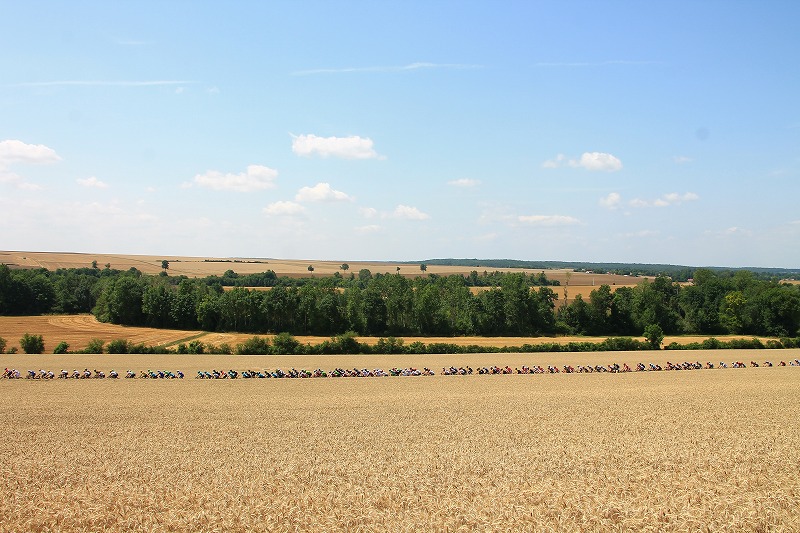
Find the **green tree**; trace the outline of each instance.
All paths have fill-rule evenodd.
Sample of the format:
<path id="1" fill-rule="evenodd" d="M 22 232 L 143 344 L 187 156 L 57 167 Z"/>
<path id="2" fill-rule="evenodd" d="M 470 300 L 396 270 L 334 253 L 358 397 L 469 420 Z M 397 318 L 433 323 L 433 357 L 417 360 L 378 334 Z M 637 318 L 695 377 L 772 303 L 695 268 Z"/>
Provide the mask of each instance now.
<path id="1" fill-rule="evenodd" d="M 129 341 L 122 339 L 116 339 L 109 342 L 107 346 L 107 353 L 112 354 L 126 354 L 130 352 L 131 344 Z"/>
<path id="2" fill-rule="evenodd" d="M 610 323 L 613 298 L 610 286 L 606 284 L 602 284 L 598 289 L 592 290 L 589 296 L 589 323 L 587 329 L 587 333 L 594 335 L 610 334 L 612 332 Z"/>
<path id="3" fill-rule="evenodd" d="M 639 327 L 643 328 L 651 324 L 658 324 L 664 332 L 672 334 L 677 332 L 679 328 L 680 315 L 678 311 L 678 296 L 680 285 L 674 284 L 667 276 L 658 276 L 651 282 L 645 280 L 634 288 L 634 303 L 635 321 Z"/>
<path id="4" fill-rule="evenodd" d="M 362 288 L 365 287 L 367 282 L 372 279 L 372 275 L 370 270 L 365 268 L 359 271 L 358 278 L 359 280 L 362 284 Z"/>
<path id="5" fill-rule="evenodd" d="M 530 287 L 526 283 L 523 273 L 515 273 L 504 276 L 501 287 L 505 308 L 505 332 L 510 335 L 523 336 L 532 333 L 532 329 L 530 321 L 531 315 Z"/>
<path id="6" fill-rule="evenodd" d="M 447 322 L 442 301 L 443 286 L 436 280 L 418 278 L 414 284 L 412 308 L 412 326 L 413 332 L 420 335 L 431 334 L 446 334 Z"/>
<path id="7" fill-rule="evenodd" d="M 349 270 L 349 264 L 345 263 L 343 263 L 340 267 L 341 270 L 346 272 L 347 271 Z"/>
<path id="8" fill-rule="evenodd" d="M 272 332 L 290 331 L 294 330 L 298 311 L 298 302 L 297 291 L 293 288 L 289 288 L 279 285 L 264 293 L 261 312 L 264 318 L 264 330 Z"/>
<path id="9" fill-rule="evenodd" d="M 92 338 L 89 342 L 83 352 L 89 354 L 102 354 L 104 350 L 104 341 L 97 338 Z"/>
<path id="10" fill-rule="evenodd" d="M 0 338 L 0 354 L 3 354 L 5 351 L 7 344 L 7 340 L 1 337 Z"/>
<path id="11" fill-rule="evenodd" d="M 265 355 L 270 353 L 270 342 L 268 338 L 255 336 L 236 346 L 236 354 L 241 355 Z"/>
<path id="12" fill-rule="evenodd" d="M 130 273 L 126 273 L 117 277 L 109 278 L 102 291 L 93 312 L 100 321 L 126 325 L 142 325 L 144 318 L 142 304 L 145 286 L 141 279 Z"/>
<path id="13" fill-rule="evenodd" d="M 301 343 L 289 333 L 283 332 L 275 336 L 272 340 L 272 353 L 279 355 L 296 353 L 297 349 Z"/>
<path id="14" fill-rule="evenodd" d="M 144 316 L 145 323 L 150 326 L 160 328 L 170 327 L 172 324 L 171 317 L 172 305 L 174 298 L 174 294 L 171 288 L 164 283 L 158 283 L 153 285 L 148 286 L 144 291 L 142 299 L 142 312 Z"/>
<path id="15" fill-rule="evenodd" d="M 26 332 L 20 340 L 20 345 L 23 351 L 28 354 L 41 354 L 44 350 L 44 341 L 42 335 L 32 335 Z"/>
<path id="16" fill-rule="evenodd" d="M 425 263 L 421 263 L 419 267 L 420 269 L 420 271 L 425 272 L 427 271 L 427 265 Z"/>
<path id="17" fill-rule="evenodd" d="M 310 264 L 307 268 L 307 269 L 311 274 L 313 277 L 314 267 L 311 265 Z"/>
<path id="18" fill-rule="evenodd" d="M 569 326 L 570 330 L 574 333 L 582 335 L 587 334 L 589 330 L 592 321 L 590 305 L 583 300 L 582 295 L 577 294 L 573 300 L 566 306 L 560 308 L 559 313 L 559 317 L 561 321 Z"/>
<path id="19" fill-rule="evenodd" d="M 68 353 L 69 345 L 66 341 L 61 341 L 55 348 L 53 352 L 55 354 L 64 354 Z"/>
<path id="20" fill-rule="evenodd" d="M 613 294 L 609 319 L 611 332 L 618 335 L 637 335 L 639 331 L 635 323 L 634 316 L 634 290 L 630 287 L 619 287 Z"/>
<path id="21" fill-rule="evenodd" d="M 479 333 L 483 335 L 502 335 L 506 330 L 505 300 L 502 290 L 498 289 L 490 289 L 479 293 L 477 299 L 479 312 L 478 310 Z"/>
<path id="22" fill-rule="evenodd" d="M 660 349 L 664 338 L 664 333 L 661 327 L 657 324 L 650 324 L 645 327 L 643 335 L 646 340 L 650 345 L 651 349 Z"/>
<path id="23" fill-rule="evenodd" d="M 162 267 L 164 274 L 169 268 L 169 261 L 167 260 L 162 260 L 161 263 L 161 269 Z"/>
<path id="24" fill-rule="evenodd" d="M 745 323 L 746 321 L 745 312 L 747 308 L 747 299 L 743 293 L 737 290 L 729 292 L 724 296 L 720 305 L 719 312 L 720 322 L 726 330 L 732 333 L 742 333 L 745 329 Z"/>

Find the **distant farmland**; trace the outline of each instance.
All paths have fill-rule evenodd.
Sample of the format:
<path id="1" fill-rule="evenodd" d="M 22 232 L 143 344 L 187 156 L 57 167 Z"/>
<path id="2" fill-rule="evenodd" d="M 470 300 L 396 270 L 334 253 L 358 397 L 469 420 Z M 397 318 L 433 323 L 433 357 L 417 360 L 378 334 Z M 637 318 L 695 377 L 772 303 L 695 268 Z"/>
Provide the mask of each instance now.
<path id="1" fill-rule="evenodd" d="M 125 270 L 135 268 L 145 273 L 156 274 L 162 271 L 162 260 L 169 261 L 168 273 L 172 275 L 184 275 L 188 277 L 203 277 L 211 275 L 221 275 L 229 269 L 241 274 L 252 274 L 272 270 L 279 276 L 298 277 L 329 276 L 335 273 L 357 275 L 361 269 L 368 269 L 372 274 L 383 273 L 395 274 L 399 272 L 403 276 L 412 277 L 430 274 L 448 275 L 453 274 L 468 275 L 471 271 L 484 272 L 525 272 L 529 274 L 544 272 L 548 279 L 559 281 L 564 286 L 569 275 L 569 286 L 630 285 L 643 279 L 611 274 L 575 272 L 565 269 L 547 270 L 427 265 L 427 271 L 421 272 L 419 264 L 380 262 L 295 260 L 274 259 L 191 257 L 98 254 L 0 251 L 0 262 L 15 268 L 44 268 L 52 270 L 60 268 L 87 268 L 95 261 L 100 269 L 109 263 L 113 269 Z M 344 272 L 340 267 L 346 262 L 350 268 Z M 308 270 L 308 266 L 313 266 L 313 273 Z"/>

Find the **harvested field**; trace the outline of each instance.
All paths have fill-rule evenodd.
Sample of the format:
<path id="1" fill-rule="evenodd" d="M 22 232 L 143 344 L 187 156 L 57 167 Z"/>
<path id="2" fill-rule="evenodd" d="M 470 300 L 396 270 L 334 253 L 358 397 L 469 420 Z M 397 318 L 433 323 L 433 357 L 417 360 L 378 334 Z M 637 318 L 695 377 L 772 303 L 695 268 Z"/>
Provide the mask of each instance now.
<path id="1" fill-rule="evenodd" d="M 19 340 L 24 333 L 42 335 L 45 343 L 45 350 L 52 352 L 56 345 L 62 341 L 68 342 L 71 351 L 85 348 L 91 340 L 97 338 L 107 342 L 118 339 L 128 340 L 136 344 L 141 343 L 149 346 L 168 345 L 201 335 L 204 332 L 135 327 L 129 327 L 99 322 L 94 315 L 82 315 L 12 316 L 0 316 L 0 336 L 6 339 L 8 343 L 7 350 L 15 346 L 19 349 Z"/>
<path id="2" fill-rule="evenodd" d="M 45 252 L 0 251 L 0 262 L 16 268 L 44 268 L 52 270 L 60 268 L 89 268 L 94 260 L 100 269 L 109 263 L 113 269 L 126 270 L 132 267 L 149 274 L 156 274 L 162 271 L 162 260 L 169 260 L 168 273 L 172 275 L 184 275 L 188 277 L 203 277 L 211 275 L 221 275 L 229 269 L 241 274 L 261 273 L 272 269 L 278 276 L 301 277 L 318 277 L 331 276 L 336 272 L 357 274 L 362 269 L 368 269 L 373 273 L 395 274 L 400 266 L 399 274 L 408 277 L 431 274 L 447 275 L 452 274 L 468 275 L 473 269 L 479 273 L 489 271 L 538 273 L 543 271 L 549 279 L 558 280 L 562 285 L 566 283 L 566 276 L 570 275 L 569 286 L 615 285 L 634 284 L 645 278 L 593 273 L 572 272 L 566 269 L 540 270 L 505 268 L 463 267 L 428 265 L 425 273 L 421 272 L 418 264 L 354 261 L 349 263 L 349 270 L 345 272 L 339 270 L 344 261 L 291 260 L 286 259 L 189 257 Z M 306 269 L 310 264 L 315 268 L 313 274 Z"/>
<path id="3" fill-rule="evenodd" d="M 0 482 L 0 531 L 229 531 L 344 530 L 729 531 L 797 531 L 800 527 L 800 427 L 795 420 L 800 403 L 800 368 L 784 367 L 653 373 L 525 376 L 437 376 L 421 378 L 202 381 L 122 380 L 0 381 L 0 416 L 7 420 L 0 446 L 6 464 Z M 330 358 L 141 356 L 1 356 L 13 363 L 33 359 L 47 365 L 69 360 L 80 366 L 96 361 L 124 366 L 243 365 L 286 366 L 303 360 L 305 367 L 327 366 Z M 410 357 L 342 358 L 376 366 Z M 470 356 L 475 364 L 505 362 L 493 354 Z M 697 358 L 741 357 L 740 352 L 695 354 Z M 434 367 L 452 356 L 425 356 Z M 619 359 L 620 354 L 605 354 L 606 362 Z M 591 358 L 599 354 L 557 354 Z"/>
<path id="4" fill-rule="evenodd" d="M 15 346 L 19 349 L 19 340 L 24 333 L 43 335 L 46 351 L 51 351 L 60 341 L 66 341 L 72 350 L 80 350 L 86 347 L 91 340 L 97 338 L 107 342 L 118 339 L 155 346 L 160 345 L 169 346 L 195 339 L 207 344 L 219 345 L 226 343 L 233 347 L 253 337 L 253 333 L 223 333 L 122 326 L 98 322 L 94 315 L 47 315 L 49 316 L 0 317 L 0 337 L 7 339 L 9 349 Z M 558 337 L 464 337 L 402 337 L 405 343 L 419 341 L 425 343 L 447 343 L 461 345 L 493 346 L 502 347 L 549 343 L 566 344 L 570 342 L 601 342 L 605 337 L 562 336 Z M 682 344 L 701 342 L 709 337 L 701 336 L 667 336 L 664 341 L 665 345 L 675 342 Z M 304 344 L 319 344 L 330 337 L 296 336 L 297 340 Z M 375 337 L 358 337 L 359 342 L 375 345 L 379 339 Z M 743 338 L 748 339 L 753 336 L 716 336 L 720 341 Z M 270 339 L 274 335 L 259 335 Z M 761 337 L 762 343 L 770 339 Z"/>

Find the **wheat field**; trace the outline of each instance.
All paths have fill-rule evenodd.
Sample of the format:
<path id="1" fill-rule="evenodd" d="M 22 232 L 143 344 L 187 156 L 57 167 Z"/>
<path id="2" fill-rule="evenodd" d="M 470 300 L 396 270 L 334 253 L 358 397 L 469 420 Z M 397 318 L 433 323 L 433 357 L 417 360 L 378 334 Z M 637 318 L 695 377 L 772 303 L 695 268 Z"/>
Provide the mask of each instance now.
<path id="1" fill-rule="evenodd" d="M 759 368 L 622 374 L 465 376 L 398 378 L 206 381 L 202 380 L 0 380 L 0 414 L 5 422 L 0 447 L 4 462 L 0 483 L 0 531 L 450 531 L 495 530 L 563 531 L 800 531 L 800 423 L 800 369 L 794 367 Z M 72 356 L 74 365 L 192 368 L 274 366 L 328 367 L 336 357 Z M 340 358 L 341 365 L 424 364 L 435 367 L 461 360 L 466 356 L 365 356 Z M 45 367 L 66 362 L 65 356 L 1 356 L 15 365 L 33 359 Z M 506 363 L 498 354 L 470 356 L 469 364 Z M 598 358 L 598 354 L 547 354 L 557 364 L 570 355 L 576 362 Z M 508 364 L 531 361 L 534 355 L 511 355 Z M 713 353 L 706 358 L 734 357 L 735 352 Z M 623 361 L 620 354 L 600 354 L 604 359 Z"/>

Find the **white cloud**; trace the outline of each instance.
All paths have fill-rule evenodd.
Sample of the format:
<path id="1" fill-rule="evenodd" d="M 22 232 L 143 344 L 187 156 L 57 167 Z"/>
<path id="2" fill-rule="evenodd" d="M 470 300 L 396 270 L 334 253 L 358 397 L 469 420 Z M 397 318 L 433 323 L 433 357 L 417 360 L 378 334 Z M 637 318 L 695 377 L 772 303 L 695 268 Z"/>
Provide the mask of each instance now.
<path id="1" fill-rule="evenodd" d="M 359 208 L 359 213 L 365 218 L 369 219 L 373 218 L 377 216 L 378 212 L 375 208 L 367 207 L 361 207 L 363 208 Z"/>
<path id="2" fill-rule="evenodd" d="M 696 194 L 691 192 L 687 192 L 681 195 L 674 193 L 670 193 L 664 196 L 665 200 L 672 204 L 677 203 L 681 203 L 689 201 L 694 201 L 699 199 L 699 196 Z"/>
<path id="3" fill-rule="evenodd" d="M 554 159 L 545 161 L 542 165 L 543 168 L 559 168 L 566 160 L 566 156 L 563 154 L 558 154 Z"/>
<path id="4" fill-rule="evenodd" d="M 576 167 L 581 167 L 591 171 L 604 171 L 611 172 L 621 170 L 622 166 L 622 162 L 617 158 L 611 154 L 599 152 L 584 152 L 578 162 L 572 161 L 571 160 L 570 165 Z"/>
<path id="5" fill-rule="evenodd" d="M 648 230 L 641 230 L 636 232 L 632 232 L 624 234 L 625 238 L 641 238 L 652 237 L 658 235 L 658 231 Z"/>
<path id="6" fill-rule="evenodd" d="M 379 232 L 383 228 L 379 225 L 373 225 L 369 225 L 354 227 L 355 231 L 361 234 L 367 234 Z"/>
<path id="7" fill-rule="evenodd" d="M 557 226 L 574 225 L 580 223 L 580 221 L 574 217 L 561 215 L 520 215 L 516 218 L 518 222 L 531 225 L 544 226 L 552 227 L 553 226 Z"/>
<path id="8" fill-rule="evenodd" d="M 637 199 L 630 200 L 629 205 L 638 208 L 651 207 L 666 207 L 674 205 L 679 205 L 686 202 L 698 200 L 700 198 L 697 194 L 690 192 L 683 193 L 685 194 L 669 193 L 664 195 L 652 201 Z"/>
<path id="9" fill-rule="evenodd" d="M 28 144 L 18 140 L 12 139 L 0 141 L 0 183 L 5 183 L 12 184 L 20 189 L 37 190 L 43 189 L 38 185 L 24 181 L 21 176 L 7 169 L 8 167 L 16 163 L 29 164 L 47 164 L 56 162 L 61 160 L 61 157 L 52 149 L 44 145 L 38 145 Z"/>
<path id="10" fill-rule="evenodd" d="M 693 158 L 691 158 L 687 156 L 673 156 L 673 161 L 677 164 L 684 164 L 689 163 L 693 161 Z"/>
<path id="11" fill-rule="evenodd" d="M 300 189 L 294 199 L 299 202 L 315 202 L 348 201 L 352 201 L 352 198 L 344 192 L 332 189 L 329 183 L 319 183 L 312 187 L 304 187 Z"/>
<path id="12" fill-rule="evenodd" d="M 295 216 L 303 214 L 305 212 L 305 208 L 301 205 L 290 201 L 277 201 L 266 206 L 263 210 L 264 213 L 271 216 Z"/>
<path id="13" fill-rule="evenodd" d="M 430 215 L 426 214 L 415 207 L 403 205 L 398 205 L 391 214 L 387 215 L 389 218 L 393 218 L 413 220 L 425 220 L 430 218 Z"/>
<path id="14" fill-rule="evenodd" d="M 621 197 L 619 193 L 613 192 L 604 197 L 599 200 L 599 204 L 607 209 L 614 210 L 619 208 L 621 201 Z"/>
<path id="15" fill-rule="evenodd" d="M 269 189 L 275 187 L 274 181 L 278 174 L 276 170 L 260 165 L 249 165 L 245 172 L 237 174 L 224 174 L 220 172 L 211 170 L 203 174 L 199 174 L 194 177 L 194 183 L 202 187 L 210 188 L 216 190 L 228 190 L 240 192 L 249 192 L 259 190 Z"/>
<path id="16" fill-rule="evenodd" d="M 81 185 L 85 187 L 102 188 L 108 188 L 108 184 L 100 180 L 94 176 L 84 179 L 77 179 L 76 182 Z"/>
<path id="17" fill-rule="evenodd" d="M 601 171 L 612 172 L 621 170 L 623 167 L 621 160 L 609 153 L 597 152 L 584 152 L 579 159 L 569 159 L 563 154 L 559 154 L 553 159 L 545 161 L 542 165 L 543 168 L 559 168 L 565 166 L 577 168 L 583 168 L 590 171 Z"/>
<path id="18" fill-rule="evenodd" d="M 0 141 L 0 167 L 17 162 L 32 164 L 49 163 L 60 161 L 61 159 L 54 150 L 44 145 L 38 145 L 28 144 L 18 140 L 9 139 L 9 140 Z"/>
<path id="19" fill-rule="evenodd" d="M 396 72 L 411 71 L 425 69 L 469 69 L 482 68 L 481 65 L 459 64 L 440 64 L 425 62 L 417 62 L 406 65 L 396 66 L 355 67 L 314 69 L 297 71 L 290 73 L 295 76 L 300 76 L 320 74 L 335 74 L 346 73 L 369 72 Z"/>
<path id="20" fill-rule="evenodd" d="M 706 235 L 720 237 L 739 236 L 743 236 L 748 237 L 753 235 L 752 231 L 738 227 L 734 226 L 720 230 L 707 230 L 704 232 Z"/>
<path id="21" fill-rule="evenodd" d="M 585 62 L 587 61 L 563 62 L 540 62 L 533 65 L 536 67 L 597 67 L 617 65 L 624 65 L 628 66 L 633 65 L 646 65 L 659 64 L 655 61 L 618 60 L 605 60 L 607 61 Z"/>
<path id="22" fill-rule="evenodd" d="M 54 81 L 32 82 L 27 82 L 12 84 L 12 86 L 23 87 L 46 87 L 69 86 L 106 87 L 112 86 L 123 87 L 142 87 L 195 84 L 197 81 L 186 80 L 145 80 L 141 81 L 131 80 L 116 81 L 94 80 L 56 80 Z"/>
<path id="23" fill-rule="evenodd" d="M 369 138 L 363 138 L 358 136 L 340 137 L 319 137 L 312 134 L 306 135 L 292 136 L 292 151 L 296 154 L 303 157 L 310 157 L 316 155 L 323 158 L 334 157 L 345 159 L 374 159 L 382 157 L 373 149 L 373 141 Z"/>
<path id="24" fill-rule="evenodd" d="M 448 185 L 456 187 L 467 188 L 475 187 L 481 184 L 481 181 L 476 179 L 463 178 L 459 179 L 453 180 L 447 182 Z"/>

